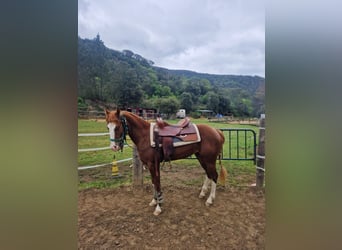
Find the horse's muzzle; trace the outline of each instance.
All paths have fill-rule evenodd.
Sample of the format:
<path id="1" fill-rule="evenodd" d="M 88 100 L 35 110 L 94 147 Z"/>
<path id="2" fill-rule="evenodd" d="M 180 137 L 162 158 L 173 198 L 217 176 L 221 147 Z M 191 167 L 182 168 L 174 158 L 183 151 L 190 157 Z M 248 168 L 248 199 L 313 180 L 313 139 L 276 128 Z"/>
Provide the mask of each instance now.
<path id="1" fill-rule="evenodd" d="M 115 152 L 117 151 L 121 149 L 120 148 L 118 145 L 114 145 L 110 148 Z"/>

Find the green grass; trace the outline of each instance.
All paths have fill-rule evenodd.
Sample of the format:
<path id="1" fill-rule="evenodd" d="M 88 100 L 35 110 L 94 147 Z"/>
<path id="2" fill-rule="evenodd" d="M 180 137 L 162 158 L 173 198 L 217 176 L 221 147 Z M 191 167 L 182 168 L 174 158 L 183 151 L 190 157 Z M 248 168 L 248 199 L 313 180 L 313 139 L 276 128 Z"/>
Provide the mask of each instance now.
<path id="1" fill-rule="evenodd" d="M 80 176 L 79 188 L 81 189 L 93 187 L 98 188 L 115 187 L 132 183 L 131 182 L 131 172 L 123 173 L 123 178 L 111 178 L 111 165 L 107 167 L 102 167 L 92 170 L 79 170 Z M 113 156 L 117 160 L 127 159 L 132 157 L 132 148 L 126 146 L 122 152 L 114 152 L 109 149 L 107 150 L 91 152 L 78 152 L 78 166 L 86 166 L 107 163 L 111 163 L 113 160 Z M 229 185 L 239 186 L 245 177 L 251 179 L 255 178 L 255 166 L 253 161 L 226 161 L 222 160 L 223 166 L 227 169 L 229 176 Z M 78 133 L 99 133 L 108 132 L 105 122 L 100 120 L 84 120 L 80 119 L 78 122 Z M 78 137 L 78 149 L 105 147 L 109 146 L 109 138 L 107 134 L 106 136 Z M 239 125 L 215 122 L 209 122 L 206 118 L 200 119 L 192 119 L 192 122 L 196 124 L 207 124 L 210 126 L 217 128 L 248 128 L 254 130 L 256 133 L 258 142 L 258 127 L 250 125 Z M 185 166 L 191 168 L 198 168 L 200 163 L 195 159 L 184 159 L 175 161 L 171 164 Z M 253 140 L 251 136 L 247 137 L 248 156 L 252 155 Z M 237 156 L 233 153 L 236 149 L 236 136 L 232 134 L 232 157 Z M 228 157 L 228 136 L 225 132 L 226 141 L 224 148 L 224 157 Z M 90 181 L 86 181 L 81 177 L 88 174 L 93 176 Z M 118 164 L 120 170 L 120 166 L 127 166 L 131 165 L 132 161 L 129 161 Z M 171 124 L 176 124 L 179 120 L 166 120 Z M 244 136 L 242 132 L 239 137 L 239 140 L 244 142 Z M 132 140 L 127 136 L 128 145 L 132 145 Z M 144 182 L 150 182 L 150 177 L 146 176 Z M 192 185 L 194 181 L 190 179 L 186 184 Z M 102 173 L 107 171 L 107 174 Z"/>
<path id="2" fill-rule="evenodd" d="M 108 129 L 104 120 L 89 120 L 79 119 L 78 122 L 78 133 L 95 133 L 108 132 Z"/>
<path id="3" fill-rule="evenodd" d="M 98 164 L 109 163 L 113 162 L 114 158 L 114 156 L 116 161 L 123 160 L 123 159 L 132 158 L 132 148 L 125 146 L 122 153 L 121 151 L 118 152 L 113 152 L 111 149 L 98 151 L 84 152 L 79 152 L 78 155 L 78 165 L 81 166 L 86 166 Z M 85 144 L 79 143 L 79 148 L 93 148 L 109 146 L 109 141 L 107 141 L 107 144 L 103 146 L 94 144 L 90 147 L 89 146 L 87 147 L 83 145 Z M 91 145 L 91 144 L 88 140 L 86 144 L 87 145 Z M 131 141 L 127 143 L 129 143 L 131 146 L 132 142 Z"/>
<path id="4" fill-rule="evenodd" d="M 78 166 L 86 166 L 98 164 L 108 163 L 112 162 L 115 156 L 115 160 L 120 160 L 130 158 L 132 157 L 132 150 L 129 146 L 125 146 L 123 152 L 120 151 L 115 153 L 109 149 L 108 150 L 85 152 L 78 152 Z M 78 137 L 78 149 L 97 148 L 108 147 L 110 143 L 108 134 L 104 136 L 92 136 Z M 105 121 L 87 120 L 83 120 L 79 119 L 78 122 L 78 133 L 99 133 L 108 132 Z M 132 142 L 128 136 L 127 139 L 127 143 L 132 146 Z"/>
<path id="5" fill-rule="evenodd" d="M 115 188 L 123 185 L 127 185 L 131 183 L 127 178 L 122 177 L 120 178 L 104 180 L 100 180 L 89 182 L 81 182 L 79 185 L 79 189 L 98 188 Z"/>

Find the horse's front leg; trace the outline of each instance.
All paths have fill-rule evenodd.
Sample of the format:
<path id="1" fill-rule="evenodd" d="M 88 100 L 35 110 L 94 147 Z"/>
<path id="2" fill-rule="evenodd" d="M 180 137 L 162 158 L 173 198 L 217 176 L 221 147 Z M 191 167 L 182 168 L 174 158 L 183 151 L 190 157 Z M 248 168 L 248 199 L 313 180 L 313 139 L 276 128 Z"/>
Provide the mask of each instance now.
<path id="1" fill-rule="evenodd" d="M 161 207 L 161 206 L 163 202 L 163 196 L 161 191 L 160 178 L 160 164 L 158 161 L 156 168 L 157 166 L 156 172 L 155 183 L 154 187 L 155 187 L 154 199 L 155 199 L 157 204 L 155 210 L 153 214 L 157 216 L 162 212 Z"/>
<path id="2" fill-rule="evenodd" d="M 150 202 L 150 206 L 156 206 L 154 211 L 153 214 L 157 216 L 162 212 L 161 207 L 161 206 L 163 202 L 163 196 L 161 191 L 157 192 L 155 188 L 154 197 L 151 203 Z"/>
<path id="3" fill-rule="evenodd" d="M 149 204 L 149 206 L 156 206 L 157 204 L 157 195 L 155 186 L 155 182 L 156 180 L 154 168 L 150 169 L 152 168 L 149 167 L 151 175 L 151 180 L 154 187 L 154 195 L 152 200 Z"/>
<path id="4" fill-rule="evenodd" d="M 160 178 L 160 174 L 159 163 L 154 166 L 149 168 L 150 170 L 151 175 L 152 179 L 152 183 L 154 184 L 154 195 L 152 201 L 148 204 L 151 206 L 156 206 L 155 210 L 153 214 L 157 216 L 158 215 L 162 212 L 161 207 L 161 206 L 163 202 L 163 196 L 161 191 Z"/>
<path id="5" fill-rule="evenodd" d="M 155 190 L 154 192 L 154 196 L 152 200 L 149 204 L 149 206 L 152 206 L 150 207 L 155 206 L 157 205 L 157 196 Z"/>

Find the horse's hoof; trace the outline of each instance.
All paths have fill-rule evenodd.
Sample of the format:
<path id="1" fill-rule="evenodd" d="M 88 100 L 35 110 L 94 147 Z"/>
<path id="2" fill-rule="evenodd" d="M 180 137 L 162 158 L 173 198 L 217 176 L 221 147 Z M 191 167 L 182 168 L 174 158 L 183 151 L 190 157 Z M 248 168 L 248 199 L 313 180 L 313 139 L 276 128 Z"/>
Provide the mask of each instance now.
<path id="1" fill-rule="evenodd" d="M 160 211 L 155 211 L 152 213 L 156 216 L 157 216 L 162 212 Z"/>
<path id="2" fill-rule="evenodd" d="M 205 194 L 201 193 L 199 195 L 200 200 L 201 198 L 202 200 L 205 196 Z"/>
<path id="3" fill-rule="evenodd" d="M 158 205 L 153 213 L 155 216 L 158 216 L 162 211 L 159 205 Z"/>
<path id="4" fill-rule="evenodd" d="M 157 201 L 154 199 L 149 203 L 149 206 L 153 207 L 151 206 L 156 206 L 157 205 Z"/>
<path id="5" fill-rule="evenodd" d="M 211 206 L 213 203 L 209 201 L 206 201 L 205 204 L 207 207 Z"/>

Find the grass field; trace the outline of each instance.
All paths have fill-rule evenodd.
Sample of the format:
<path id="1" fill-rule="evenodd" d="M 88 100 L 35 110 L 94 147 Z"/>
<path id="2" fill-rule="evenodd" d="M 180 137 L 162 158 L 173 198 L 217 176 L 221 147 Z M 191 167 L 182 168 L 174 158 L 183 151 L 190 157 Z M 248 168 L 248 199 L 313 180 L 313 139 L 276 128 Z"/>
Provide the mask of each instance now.
<path id="1" fill-rule="evenodd" d="M 110 164 L 109 166 L 86 170 L 79 170 L 80 182 L 80 188 L 117 186 L 123 184 L 130 183 L 131 179 L 131 175 L 130 171 L 126 171 L 123 175 L 125 175 L 124 178 L 113 179 L 111 177 Z M 85 166 L 108 163 L 112 163 L 114 156 L 117 161 L 133 157 L 132 156 L 132 147 L 126 146 L 122 152 L 114 152 L 109 149 L 107 150 L 88 152 L 78 152 L 78 166 Z M 255 178 L 255 166 L 253 161 L 231 161 L 223 161 L 223 164 L 231 177 L 229 181 L 229 184 L 239 186 L 239 181 L 241 176 L 248 176 L 251 178 Z M 86 120 L 78 119 L 78 133 L 99 133 L 108 132 L 105 120 Z M 78 149 L 94 148 L 109 147 L 109 135 L 103 136 L 78 137 Z M 192 119 L 192 122 L 198 124 L 207 124 L 213 127 L 222 129 L 233 128 L 240 128 L 251 129 L 255 131 L 258 139 L 258 127 L 250 125 L 239 125 L 215 122 L 210 122 L 206 119 L 202 118 L 203 119 Z M 247 145 L 248 157 L 252 156 L 253 139 L 250 133 L 245 139 L 244 133 L 240 133 L 239 138 L 233 133 L 231 137 L 231 142 L 233 154 L 232 157 L 235 157 L 234 153 L 237 149 L 236 140 L 245 141 Z M 191 159 L 185 159 L 172 162 L 172 166 L 180 166 L 190 168 L 199 166 L 197 160 Z M 226 141 L 224 148 L 224 157 L 228 156 L 228 134 L 225 133 Z M 131 161 L 126 161 L 128 162 L 119 163 L 119 168 L 124 168 L 131 165 Z M 172 124 L 179 122 L 178 120 L 168 120 L 166 121 Z M 127 143 L 132 146 L 132 142 L 127 135 Z M 84 176 L 92 176 L 92 178 L 84 178 Z M 242 152 L 244 152 L 244 148 L 240 145 Z M 191 179 L 188 184 L 191 185 Z M 147 175 L 145 178 L 149 178 Z"/>

